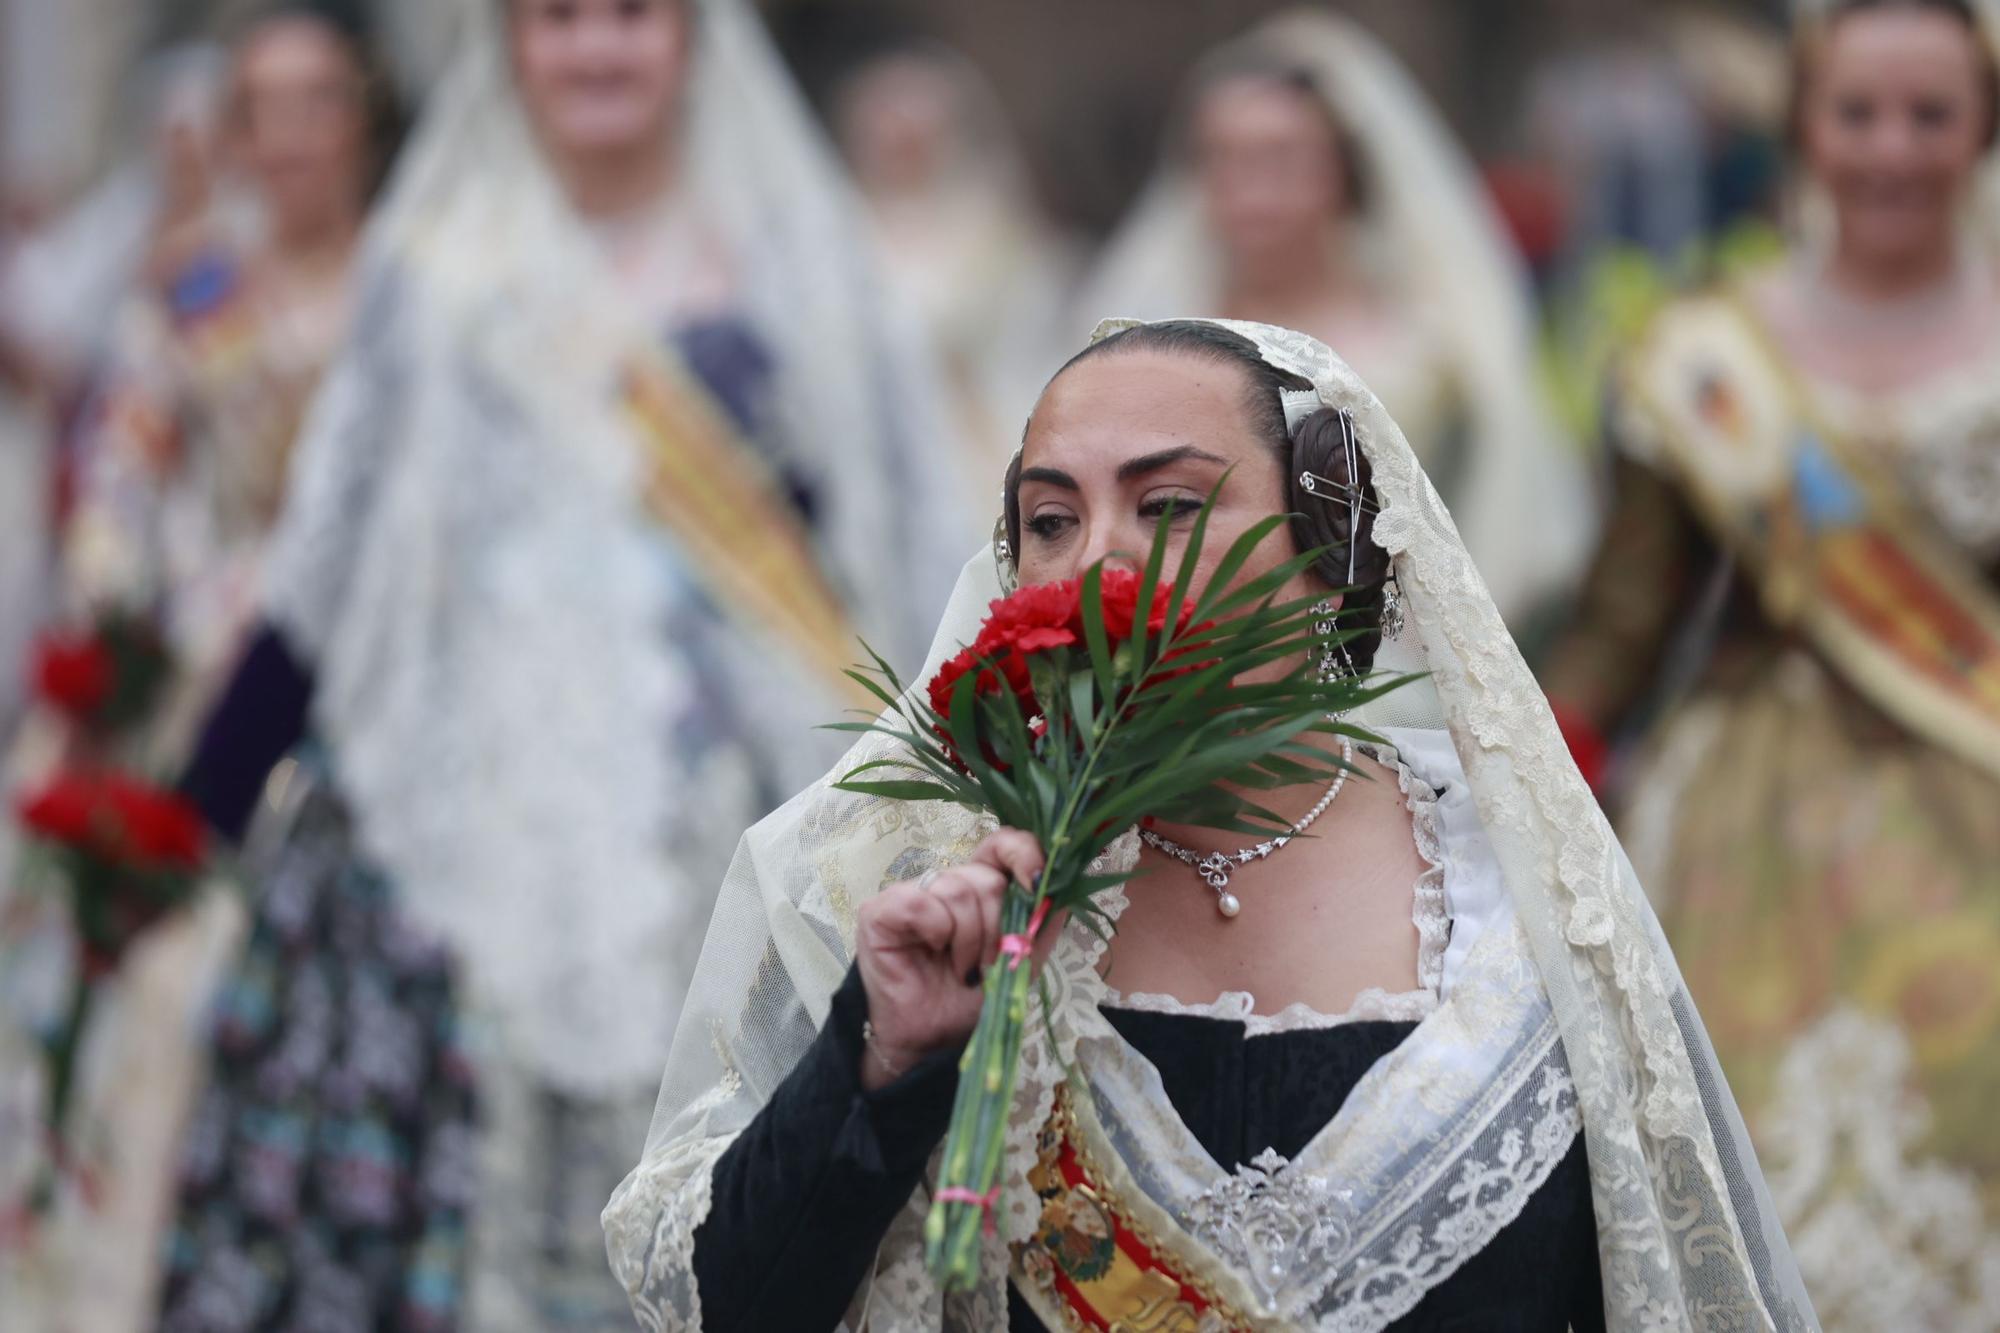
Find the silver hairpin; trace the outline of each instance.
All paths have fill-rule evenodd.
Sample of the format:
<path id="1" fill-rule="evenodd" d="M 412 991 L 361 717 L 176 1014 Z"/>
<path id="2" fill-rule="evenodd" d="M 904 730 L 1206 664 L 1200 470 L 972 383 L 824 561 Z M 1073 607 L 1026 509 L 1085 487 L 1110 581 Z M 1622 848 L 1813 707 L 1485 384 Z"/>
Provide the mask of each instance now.
<path id="1" fill-rule="evenodd" d="M 1324 498 L 1339 496 L 1345 498 L 1349 513 L 1348 541 L 1349 551 L 1349 565 L 1346 586 L 1353 587 L 1357 566 L 1359 535 L 1359 518 L 1363 512 L 1378 513 L 1365 499 L 1361 488 L 1352 482 L 1359 475 L 1358 440 L 1354 419 L 1349 409 L 1341 408 L 1338 412 L 1348 483 L 1337 482 L 1307 470 L 1300 473 L 1299 484 L 1307 493 Z M 1328 494 L 1322 497 L 1322 488 Z"/>
<path id="2" fill-rule="evenodd" d="M 1357 555 L 1360 538 L 1359 521 L 1361 514 L 1361 495 L 1356 482 L 1359 476 L 1357 434 L 1352 414 L 1344 407 L 1339 414 L 1346 460 L 1346 474 L 1349 480 L 1349 504 L 1350 522 L 1348 530 L 1349 560 L 1347 586 L 1352 587 L 1355 580 Z"/>
<path id="3" fill-rule="evenodd" d="M 1330 499 L 1335 497 L 1344 500 L 1364 514 L 1377 517 L 1383 511 L 1367 498 L 1364 490 L 1306 470 L 1299 474 L 1299 484 L 1302 489 L 1316 496 Z"/>

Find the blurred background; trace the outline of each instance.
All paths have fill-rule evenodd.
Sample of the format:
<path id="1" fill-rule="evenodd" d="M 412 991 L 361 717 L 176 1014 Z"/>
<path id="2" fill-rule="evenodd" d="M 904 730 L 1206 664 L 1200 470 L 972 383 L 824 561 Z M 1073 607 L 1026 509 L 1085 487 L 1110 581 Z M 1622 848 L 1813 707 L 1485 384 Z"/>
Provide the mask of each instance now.
<path id="1" fill-rule="evenodd" d="M 841 0 L 775 0 L 760 6 L 779 47 L 814 106 L 828 113 L 842 78 L 885 49 L 929 39 L 962 53 L 984 79 L 1051 215 L 1089 235 L 1106 232 L 1143 182 L 1180 84 L 1203 51 L 1288 6 L 1275 0 L 1189 0 L 1164 10 L 1141 0 L 1101 0 L 1080 10 L 1053 0 L 1033 0 L 1001 10 L 966 0 L 882 4 Z M 1536 82 L 1579 62 L 1623 58 L 1647 67 L 1682 100 L 1677 115 L 1704 115 L 1710 137 L 1725 136 L 1758 109 L 1771 116 L 1782 85 L 1783 5 L 1774 0 L 1675 4 L 1646 0 L 1530 0 L 1502 9 L 1468 0 L 1379 0 L 1332 6 L 1364 22 L 1405 63 L 1480 160 L 1512 161 L 1537 152 L 1533 107 Z M 15 208 L 53 207 L 124 149 L 136 108 L 133 78 L 146 52 L 214 34 L 251 0 L 186 0 L 136 5 L 94 0 L 51 7 L 15 0 L 5 13 L 5 161 Z M 381 4 L 374 15 L 400 75 L 414 91 L 439 72 L 449 44 L 447 6 Z"/>
<path id="2" fill-rule="evenodd" d="M 965 558 L 990 542 L 1002 475 L 1040 388 L 1104 315 L 1232 314 L 1309 330 L 1353 363 L 1412 440 L 1649 888 L 1754 1131 L 1827 1328 L 2000 1329 L 2000 690 L 2000 328 L 1993 7 L 1954 0 L 761 0 L 0 0 L 0 755 L 12 812 L 0 824 L 0 1328 L 27 1331 L 627 1328 L 596 1217 L 637 1154 L 709 914 L 739 832 L 825 770 L 855 632 L 914 670 Z M 1795 452 L 1797 480 L 1757 494 L 1733 463 L 1746 440 Z M 1839 547 L 1779 542 L 1837 512 Z M 1868 485 L 1827 489 L 1830 451 Z"/>

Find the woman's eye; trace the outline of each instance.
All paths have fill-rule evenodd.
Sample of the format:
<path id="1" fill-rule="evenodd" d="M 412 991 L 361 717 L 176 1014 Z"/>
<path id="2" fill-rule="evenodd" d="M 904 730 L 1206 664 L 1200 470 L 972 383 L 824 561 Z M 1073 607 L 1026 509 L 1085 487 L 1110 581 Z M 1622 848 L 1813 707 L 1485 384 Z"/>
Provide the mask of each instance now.
<path id="1" fill-rule="evenodd" d="M 1163 517 L 1177 520 L 1198 513 L 1204 503 L 1200 499 L 1192 496 L 1182 495 L 1152 498 L 1142 502 L 1139 512 L 1141 516 L 1156 522 Z"/>
<path id="2" fill-rule="evenodd" d="M 1912 110 L 1913 118 L 1918 125 L 1926 129 L 1937 129 L 1950 126 L 1955 118 L 1955 109 L 1952 104 L 1940 101 L 1922 101 L 1915 104 Z"/>
<path id="3" fill-rule="evenodd" d="M 1044 513 L 1028 519 L 1025 525 L 1030 533 L 1042 541 L 1050 541 L 1059 537 L 1072 520 L 1066 515 L 1055 513 Z"/>

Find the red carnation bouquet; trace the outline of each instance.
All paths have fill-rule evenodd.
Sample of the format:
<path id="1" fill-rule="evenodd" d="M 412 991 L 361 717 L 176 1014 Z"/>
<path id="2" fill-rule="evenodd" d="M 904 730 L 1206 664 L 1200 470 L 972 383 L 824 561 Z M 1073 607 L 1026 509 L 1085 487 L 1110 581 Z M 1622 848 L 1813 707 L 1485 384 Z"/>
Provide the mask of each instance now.
<path id="1" fill-rule="evenodd" d="M 114 771 L 68 770 L 17 802 L 17 816 L 36 843 L 51 882 L 60 881 L 81 952 L 64 1018 L 45 1043 L 50 1070 L 48 1124 L 56 1163 L 64 1161 L 63 1132 L 76 1056 L 99 981 L 114 970 L 128 947 L 149 924 L 192 899 L 199 887 L 206 854 L 205 828 L 197 811 L 180 796 Z M 46 1179 L 37 1200 L 44 1205 L 52 1198 L 53 1179 Z"/>
<path id="2" fill-rule="evenodd" d="M 982 1012 L 963 1059 L 937 1195 L 926 1224 L 927 1262 L 947 1290 L 967 1290 L 978 1278 L 981 1229 L 991 1225 L 1031 981 L 1026 959 L 1051 913 L 1070 912 L 1102 935 L 1111 927 L 1095 896 L 1129 877 L 1087 868 L 1122 833 L 1146 816 L 1268 838 L 1291 822 L 1256 804 L 1253 793 L 1333 780 L 1341 762 L 1319 736 L 1366 735 L 1332 719 L 1402 682 L 1320 678 L 1313 665 L 1359 631 L 1325 621 L 1317 597 L 1283 598 L 1284 587 L 1322 553 L 1309 552 L 1255 577 L 1241 577 L 1251 554 L 1285 522 L 1281 515 L 1257 524 L 1232 543 L 1199 599 L 1189 595 L 1214 499 L 1197 516 L 1173 581 L 1163 580 L 1169 529 L 1163 519 L 1143 572 L 1096 566 L 1076 580 L 1025 588 L 993 604 L 974 642 L 942 667 L 921 693 L 907 693 L 886 661 L 850 674 L 887 707 L 878 720 L 839 724 L 839 729 L 895 737 L 897 752 L 845 774 L 840 789 L 893 799 L 951 801 L 1036 835 L 1047 859 L 1037 885 L 1011 885 L 1001 911 L 1002 947 L 985 973 Z M 1275 680 L 1244 681 L 1246 672 L 1284 667 Z"/>
<path id="3" fill-rule="evenodd" d="M 123 733 L 146 719 L 171 671 L 170 657 L 154 625 L 144 617 L 120 610 L 104 611 L 86 632 L 48 632 L 37 641 L 32 667 L 38 696 L 92 737 L 106 738 Z"/>

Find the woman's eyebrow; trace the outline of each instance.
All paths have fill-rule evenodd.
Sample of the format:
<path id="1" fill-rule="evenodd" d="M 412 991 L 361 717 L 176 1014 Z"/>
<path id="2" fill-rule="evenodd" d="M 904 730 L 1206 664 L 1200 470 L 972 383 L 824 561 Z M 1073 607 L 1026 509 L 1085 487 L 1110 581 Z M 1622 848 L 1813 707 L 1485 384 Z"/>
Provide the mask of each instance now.
<path id="1" fill-rule="evenodd" d="M 1177 462 L 1196 461 L 1225 464 L 1228 460 L 1191 445 L 1184 445 L 1129 459 L 1118 467 L 1116 477 L 1121 482 L 1153 472 Z"/>
<path id="2" fill-rule="evenodd" d="M 1080 490 L 1080 486 L 1070 474 L 1053 468 L 1043 467 L 1024 468 L 1019 475 L 1019 481 L 1023 483 L 1034 481 L 1048 484 L 1072 491 Z"/>

